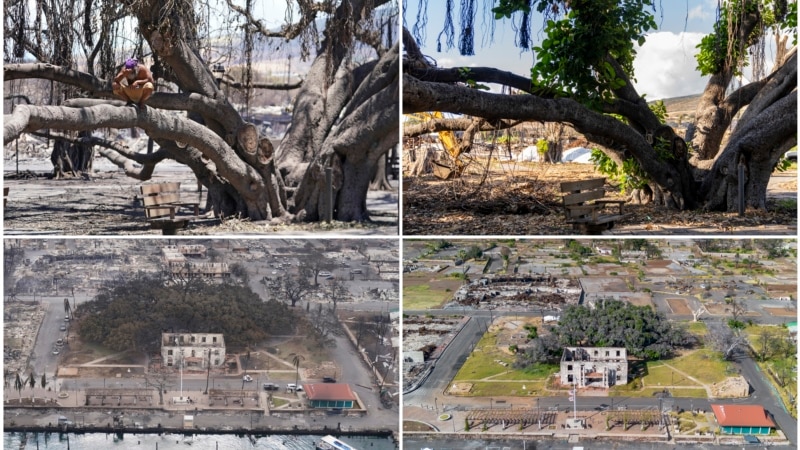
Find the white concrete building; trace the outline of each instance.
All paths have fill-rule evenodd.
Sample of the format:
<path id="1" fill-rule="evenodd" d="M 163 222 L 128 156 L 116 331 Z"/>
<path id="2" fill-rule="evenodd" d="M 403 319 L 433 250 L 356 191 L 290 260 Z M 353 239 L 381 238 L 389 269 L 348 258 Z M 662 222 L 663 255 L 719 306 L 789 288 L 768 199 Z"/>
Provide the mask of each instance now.
<path id="1" fill-rule="evenodd" d="M 162 333 L 162 342 L 161 353 L 164 367 L 178 367 L 182 366 L 186 369 L 207 369 L 209 362 L 212 367 L 218 367 L 223 365 L 225 361 L 226 351 L 223 334 L 219 333 Z"/>
<path id="2" fill-rule="evenodd" d="M 607 388 L 615 385 L 628 384 L 628 366 L 626 349 L 621 347 L 566 347 L 563 353 L 560 366 L 560 380 L 562 385 L 574 385 L 578 387 L 596 387 Z"/>

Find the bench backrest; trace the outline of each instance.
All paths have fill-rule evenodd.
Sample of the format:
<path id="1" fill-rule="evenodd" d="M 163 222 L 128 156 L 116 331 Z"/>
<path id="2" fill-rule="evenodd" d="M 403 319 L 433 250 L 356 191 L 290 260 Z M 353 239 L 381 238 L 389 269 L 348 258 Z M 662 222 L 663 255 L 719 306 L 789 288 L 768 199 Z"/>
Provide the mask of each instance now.
<path id="1" fill-rule="evenodd" d="M 587 202 L 604 198 L 606 194 L 604 188 L 605 182 L 605 178 L 592 179 L 579 181 L 561 183 L 561 192 L 566 194 L 562 197 L 564 206 L 578 205 Z"/>
<path id="2" fill-rule="evenodd" d="M 170 208 L 152 208 L 155 206 L 175 203 L 180 202 L 180 182 L 169 182 L 165 183 L 149 184 L 141 186 L 141 191 L 145 208 L 145 214 L 147 219 L 170 216 Z"/>

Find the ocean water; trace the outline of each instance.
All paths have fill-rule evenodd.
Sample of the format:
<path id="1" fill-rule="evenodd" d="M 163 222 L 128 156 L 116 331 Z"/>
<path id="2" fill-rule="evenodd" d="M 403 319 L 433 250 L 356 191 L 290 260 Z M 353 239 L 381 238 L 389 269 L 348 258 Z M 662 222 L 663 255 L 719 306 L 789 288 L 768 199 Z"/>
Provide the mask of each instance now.
<path id="1" fill-rule="evenodd" d="M 319 440 L 320 436 L 289 435 L 249 436 L 240 437 L 235 435 L 205 435 L 185 436 L 181 434 L 125 434 L 121 439 L 115 434 L 93 433 L 82 434 L 38 433 L 8 433 L 4 433 L 3 450 L 21 450 L 42 449 L 55 450 L 68 449 L 72 450 L 93 449 L 113 450 L 120 449 L 164 450 L 188 449 L 213 450 L 251 450 L 255 449 L 296 450 L 314 449 L 315 442 Z M 385 438 L 360 436 L 342 437 L 342 440 L 360 450 L 394 450 L 399 447 L 389 437 Z"/>

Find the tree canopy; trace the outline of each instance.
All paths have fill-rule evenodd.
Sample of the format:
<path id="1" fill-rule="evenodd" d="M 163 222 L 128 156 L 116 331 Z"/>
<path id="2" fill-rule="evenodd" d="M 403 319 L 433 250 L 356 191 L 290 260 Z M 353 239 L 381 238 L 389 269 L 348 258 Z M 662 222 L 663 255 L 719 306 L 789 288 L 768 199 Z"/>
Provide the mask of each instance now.
<path id="1" fill-rule="evenodd" d="M 5 92 L 16 98 L 24 97 L 32 104 L 18 104 L 4 119 L 4 144 L 28 133 L 51 130 L 50 137 L 73 144 L 80 154 L 99 146 L 99 152 L 136 179 L 148 180 L 159 163 L 170 158 L 189 167 L 209 192 L 207 208 L 222 217 L 240 216 L 255 220 L 320 220 L 331 205 L 324 193 L 326 167 L 332 171 L 334 219 L 345 221 L 367 221 L 366 195 L 371 183 L 385 183 L 383 157 L 398 143 L 399 50 L 396 38 L 397 5 L 389 0 L 325 2 L 287 1 L 285 24 L 271 30 L 254 1 L 193 2 L 185 0 L 77 1 L 55 0 L 51 2 L 5 2 L 4 70 Z M 275 146 L 240 109 L 247 110 L 254 89 L 287 89 L 298 88 L 293 96 L 291 128 Z M 127 107 L 112 95 L 111 82 L 123 61 L 133 55 L 149 66 L 156 79 L 157 91 L 142 108 Z M 300 58 L 312 60 L 302 82 L 262 81 L 258 73 L 259 63 L 282 48 L 299 47 Z M 153 144 L 150 150 L 127 148 L 100 130 L 135 128 L 143 129 Z M 53 158 L 79 172 L 67 152 L 54 151 Z M 96 131 L 94 135 L 59 134 L 53 132 Z M 54 83 L 48 91 L 41 79 Z M 241 89 L 241 95 L 227 94 Z"/>
<path id="2" fill-rule="evenodd" d="M 625 347 L 631 356 L 647 360 L 654 360 L 668 357 L 678 348 L 689 346 L 695 344 L 695 339 L 688 331 L 669 322 L 664 314 L 655 311 L 649 306 L 637 306 L 617 300 L 608 299 L 603 301 L 599 301 L 592 307 L 581 305 L 571 305 L 565 308 L 561 314 L 557 325 L 549 327 L 550 335 L 541 335 L 535 339 L 529 347 L 517 354 L 516 367 L 523 367 L 539 362 L 559 362 L 563 347 L 572 346 L 599 347 Z"/>
<path id="3" fill-rule="evenodd" d="M 285 304 L 274 300 L 263 302 L 259 296 L 246 287 L 231 283 L 213 284 L 200 279 L 192 279 L 183 284 L 168 284 L 158 277 L 142 275 L 132 279 L 114 283 L 101 292 L 91 301 L 81 304 L 75 312 L 79 335 L 86 341 L 98 343 L 118 351 L 134 349 L 142 351 L 153 351 L 160 347 L 161 332 L 190 332 L 223 333 L 227 344 L 232 347 L 242 347 L 263 341 L 270 335 L 294 332 L 295 319 Z"/>
<path id="4" fill-rule="evenodd" d="M 532 15 L 539 14 L 543 20 L 541 44 L 533 48 L 536 59 L 528 77 L 485 67 L 438 67 L 419 49 L 429 4 L 422 2 L 413 28 L 404 32 L 403 112 L 441 111 L 474 116 L 481 122 L 479 129 L 504 128 L 520 121 L 567 123 L 603 150 L 611 170 L 624 170 L 642 177 L 647 197 L 655 203 L 678 209 L 736 210 L 738 206 L 738 165 L 745 166 L 744 193 L 747 207 L 766 209 L 766 184 L 784 153 L 796 143 L 796 4 L 781 1 L 733 0 L 719 2 L 718 20 L 713 32 L 701 43 L 698 58 L 699 71 L 710 76 L 686 135 L 680 137 L 633 87 L 633 62 L 637 49 L 657 25 L 654 16 L 661 5 L 651 0 L 622 1 L 610 0 L 503 0 L 483 5 L 496 18 L 512 18 L 519 47 L 530 48 Z M 472 24 L 479 8 L 474 2 L 462 3 L 462 16 L 473 17 L 472 21 L 461 21 L 462 42 L 473 42 L 476 29 Z M 776 59 L 770 72 L 765 71 L 764 41 L 776 37 Z M 759 66 L 750 82 L 736 89 L 731 81 L 747 65 Z M 516 91 L 510 94 L 474 89 L 484 83 L 494 83 Z M 446 36 L 452 33 L 453 2 L 447 3 L 443 31 Z M 466 129 L 469 120 L 437 125 L 441 129 Z M 470 54 L 471 47 L 458 46 L 461 54 Z M 787 48 L 788 37 L 792 37 L 792 46 Z"/>

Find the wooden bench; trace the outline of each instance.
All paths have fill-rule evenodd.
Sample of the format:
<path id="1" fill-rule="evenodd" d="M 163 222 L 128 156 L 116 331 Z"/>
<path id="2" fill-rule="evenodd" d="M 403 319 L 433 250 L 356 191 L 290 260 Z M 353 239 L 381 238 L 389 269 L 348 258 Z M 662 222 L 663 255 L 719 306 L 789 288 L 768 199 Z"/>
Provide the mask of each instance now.
<path id="1" fill-rule="evenodd" d="M 181 201 L 180 182 L 167 182 L 142 185 L 140 189 L 142 195 L 146 218 L 150 223 L 152 229 L 161 229 L 164 235 L 175 235 L 178 228 L 185 228 L 190 221 L 199 219 L 199 202 L 189 202 Z M 193 215 L 178 215 L 180 208 L 187 208 L 193 211 Z"/>
<path id="2" fill-rule="evenodd" d="M 623 211 L 624 200 L 615 200 L 605 199 L 605 177 L 587 180 L 561 183 L 561 192 L 564 194 L 562 198 L 567 223 L 572 224 L 574 229 L 586 234 L 599 234 L 604 230 L 613 228 L 614 222 L 627 216 Z M 617 206 L 616 210 L 606 208 Z"/>

